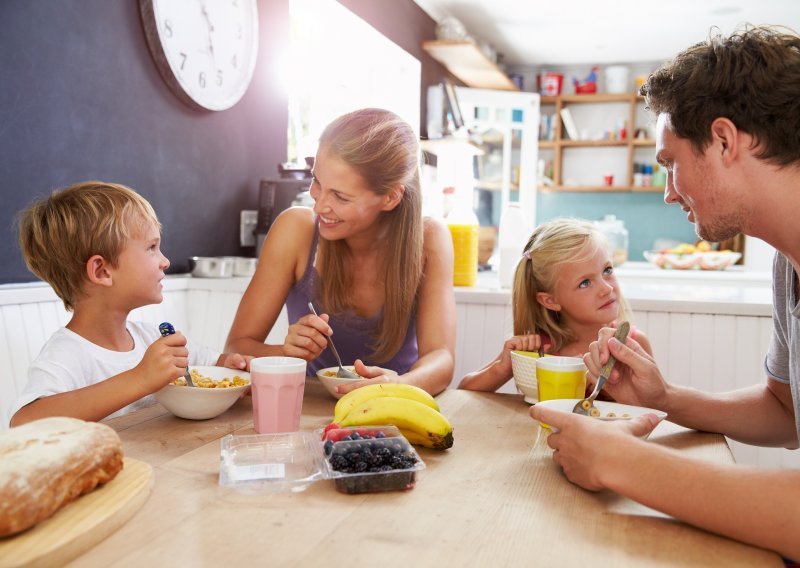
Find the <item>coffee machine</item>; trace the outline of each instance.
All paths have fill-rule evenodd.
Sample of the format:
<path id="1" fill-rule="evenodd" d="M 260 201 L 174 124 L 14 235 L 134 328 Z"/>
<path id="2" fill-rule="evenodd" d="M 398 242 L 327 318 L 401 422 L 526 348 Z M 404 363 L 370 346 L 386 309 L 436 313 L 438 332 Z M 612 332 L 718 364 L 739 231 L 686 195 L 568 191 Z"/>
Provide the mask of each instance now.
<path id="1" fill-rule="evenodd" d="M 256 235 L 256 256 L 259 256 L 265 238 L 276 216 L 291 205 L 298 195 L 308 190 L 311 182 L 311 167 L 309 163 L 305 168 L 292 168 L 279 164 L 278 169 L 280 177 L 276 179 L 264 179 L 260 181 L 259 190 L 257 223 L 255 231 Z"/>

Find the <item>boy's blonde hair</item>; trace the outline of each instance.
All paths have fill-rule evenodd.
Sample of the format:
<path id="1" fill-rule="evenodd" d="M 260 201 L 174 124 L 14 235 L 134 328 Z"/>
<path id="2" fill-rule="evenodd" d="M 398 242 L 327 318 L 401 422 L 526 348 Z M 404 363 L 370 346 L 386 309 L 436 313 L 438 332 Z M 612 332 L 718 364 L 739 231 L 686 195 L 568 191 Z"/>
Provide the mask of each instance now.
<path id="1" fill-rule="evenodd" d="M 127 240 L 135 235 L 150 221 L 160 229 L 160 225 L 154 210 L 147 200 L 126 186 L 98 181 L 87 181 L 54 191 L 49 197 L 35 202 L 19 214 L 19 242 L 24 261 L 31 272 L 51 285 L 68 310 L 73 310 L 76 299 L 80 297 L 86 276 L 86 263 L 93 255 L 99 255 L 115 267 Z"/>
<path id="2" fill-rule="evenodd" d="M 547 309 L 537 301 L 537 292 L 552 293 L 559 277 L 561 267 L 569 263 L 586 261 L 600 249 L 607 250 L 608 242 L 605 234 L 590 222 L 571 218 L 559 218 L 540 225 L 533 232 L 522 251 L 522 257 L 515 272 L 512 296 L 514 335 L 535 334 L 543 333 L 550 337 L 552 344 L 551 350 L 556 353 L 564 346 L 575 340 L 574 336 L 561 320 L 559 313 Z M 616 317 L 620 320 L 630 320 L 631 313 L 627 302 L 620 296 L 618 300 L 620 308 Z"/>
<path id="3" fill-rule="evenodd" d="M 378 337 L 374 338 L 372 358 L 379 363 L 388 361 L 398 352 L 405 338 L 423 276 L 423 221 L 421 211 L 419 152 L 418 140 L 411 126 L 397 115 L 387 110 L 372 108 L 366 108 L 343 115 L 326 127 L 319 140 L 320 150 L 327 150 L 356 170 L 375 194 L 384 196 L 402 185 L 405 189 L 400 203 L 393 210 L 383 212 L 379 222 L 387 227 L 386 249 L 380 280 L 384 281 L 386 290 L 382 324 Z M 351 306 L 353 270 L 347 261 L 349 254 L 344 241 L 320 239 L 320 252 L 319 265 L 321 274 L 319 295 L 324 309 L 334 314 L 341 314 Z"/>

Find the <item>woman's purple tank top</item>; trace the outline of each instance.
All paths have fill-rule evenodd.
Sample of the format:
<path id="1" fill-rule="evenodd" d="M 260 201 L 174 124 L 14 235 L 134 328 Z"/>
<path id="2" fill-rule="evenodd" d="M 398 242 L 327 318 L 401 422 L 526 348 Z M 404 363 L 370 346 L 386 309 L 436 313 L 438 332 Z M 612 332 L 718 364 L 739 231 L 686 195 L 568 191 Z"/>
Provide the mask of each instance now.
<path id="1" fill-rule="evenodd" d="M 372 351 L 371 346 L 383 321 L 383 309 L 372 318 L 363 318 L 350 311 L 338 317 L 331 315 L 329 323 L 334 332 L 332 337 L 344 365 L 352 365 L 356 359 L 361 359 L 367 365 L 376 365 L 393 370 L 400 374 L 407 373 L 419 357 L 416 335 L 416 316 L 412 314 L 404 341 L 399 351 L 387 362 L 379 364 L 371 360 L 369 356 Z M 312 300 L 319 313 L 317 290 L 317 283 L 319 276 L 314 266 L 319 236 L 318 224 L 315 229 L 307 265 L 301 280 L 294 284 L 287 297 L 286 304 L 289 321 L 293 323 L 309 313 L 308 303 Z M 318 358 L 308 363 L 308 375 L 314 375 L 320 369 L 337 365 L 334 355 L 328 347 L 321 353 Z"/>

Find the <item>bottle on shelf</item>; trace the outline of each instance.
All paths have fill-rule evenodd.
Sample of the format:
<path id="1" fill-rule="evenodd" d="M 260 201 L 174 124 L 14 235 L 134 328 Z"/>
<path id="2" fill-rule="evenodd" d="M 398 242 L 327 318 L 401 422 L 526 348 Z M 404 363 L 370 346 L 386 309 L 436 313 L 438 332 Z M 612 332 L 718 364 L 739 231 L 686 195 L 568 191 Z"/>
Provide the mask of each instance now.
<path id="1" fill-rule="evenodd" d="M 499 264 L 498 268 L 499 282 L 501 288 L 511 288 L 513 284 L 514 274 L 526 242 L 529 236 L 528 227 L 519 202 L 512 202 L 507 204 L 501 215 L 500 220 L 498 241 L 499 255 Z"/>
<path id="2" fill-rule="evenodd" d="M 477 280 L 478 262 L 479 224 L 477 217 L 467 201 L 462 199 L 445 218 L 452 237 L 454 252 L 454 269 L 453 286 L 474 286 Z"/>

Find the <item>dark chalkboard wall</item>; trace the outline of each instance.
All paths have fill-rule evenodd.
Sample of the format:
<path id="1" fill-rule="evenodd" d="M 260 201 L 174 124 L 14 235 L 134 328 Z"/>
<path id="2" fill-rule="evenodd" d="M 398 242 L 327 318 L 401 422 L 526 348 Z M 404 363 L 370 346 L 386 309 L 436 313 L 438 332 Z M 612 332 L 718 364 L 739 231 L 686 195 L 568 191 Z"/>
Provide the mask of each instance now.
<path id="1" fill-rule="evenodd" d="M 172 263 L 171 272 L 185 272 L 189 255 L 253 255 L 255 249 L 239 247 L 239 210 L 256 208 L 259 179 L 276 177 L 278 163 L 286 160 L 287 99 L 277 80 L 276 56 L 288 43 L 288 0 L 258 0 L 261 48 L 250 89 L 236 106 L 223 112 L 198 112 L 181 103 L 164 84 L 148 51 L 136 0 L 0 0 L 0 197 L 3 234 L 0 240 L 0 283 L 35 281 L 21 259 L 13 221 L 17 212 L 38 197 L 75 182 L 92 179 L 122 183 L 136 189 L 152 203 L 163 225 L 163 250 Z"/>

